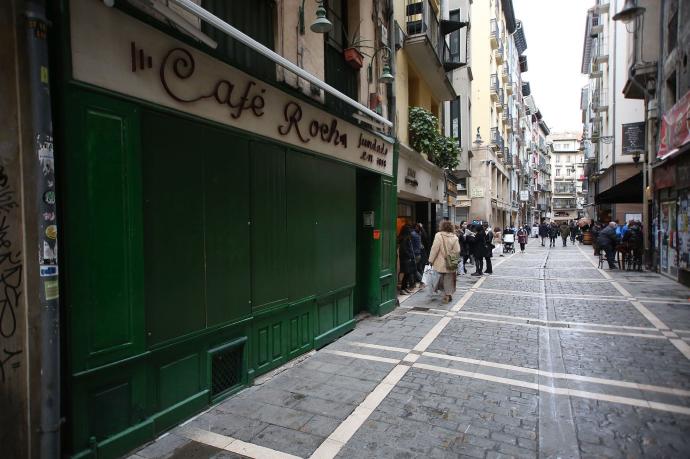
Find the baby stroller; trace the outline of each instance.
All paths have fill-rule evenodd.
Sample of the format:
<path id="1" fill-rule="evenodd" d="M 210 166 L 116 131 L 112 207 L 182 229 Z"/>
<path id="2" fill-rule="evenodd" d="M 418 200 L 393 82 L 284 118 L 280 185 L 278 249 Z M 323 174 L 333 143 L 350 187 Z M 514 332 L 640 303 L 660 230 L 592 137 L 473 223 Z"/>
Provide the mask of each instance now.
<path id="1" fill-rule="evenodd" d="M 515 241 L 515 235 L 511 233 L 507 234 L 503 234 L 503 253 L 515 253 L 515 249 L 514 245 Z"/>

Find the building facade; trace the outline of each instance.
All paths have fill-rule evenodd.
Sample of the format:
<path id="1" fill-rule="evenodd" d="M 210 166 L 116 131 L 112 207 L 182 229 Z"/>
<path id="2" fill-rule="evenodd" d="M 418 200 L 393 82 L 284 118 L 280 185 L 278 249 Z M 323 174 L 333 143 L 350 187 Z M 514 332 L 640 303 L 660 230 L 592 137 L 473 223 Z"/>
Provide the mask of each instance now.
<path id="1" fill-rule="evenodd" d="M 451 55 L 449 44 L 449 19 L 442 14 L 440 1 L 435 0 L 394 0 L 394 10 L 396 28 L 393 32 L 396 38 L 395 49 L 395 106 L 396 134 L 400 147 L 398 174 L 397 227 L 399 231 L 405 224 L 422 223 L 430 234 L 434 233 L 442 218 L 453 218 L 455 211 L 455 197 L 448 199 L 457 187 L 452 174 L 437 164 L 432 154 L 414 150 L 411 140 L 410 108 L 420 108 L 437 119 L 439 132 L 443 132 L 444 113 L 443 104 L 458 97 L 449 77 L 449 72 L 460 65 L 460 55 Z"/>
<path id="2" fill-rule="evenodd" d="M 584 197 L 583 193 L 584 171 L 584 154 L 579 150 L 581 134 L 577 133 L 552 133 L 549 138 L 553 148 L 552 175 L 552 187 L 553 195 L 552 202 L 553 220 L 557 222 L 567 222 L 579 219 L 584 216 Z"/>
<path id="3" fill-rule="evenodd" d="M 0 210 L 7 225 L 5 270 L 13 270 L 11 328 L 3 315 L 1 348 L 0 427 L 3 457 L 118 457 L 250 383 L 256 377 L 353 329 L 359 311 L 384 314 L 396 306 L 395 231 L 398 157 L 392 129 L 394 90 L 386 71 L 394 65 L 393 18 L 380 2 L 328 2 L 325 18 L 333 25 L 327 33 L 318 33 L 317 4 L 288 0 L 165 2 L 62 0 L 43 10 L 40 3 L 15 0 L 0 5 L 2 43 L 12 43 L 0 55 L 0 95 L 3 107 L 2 184 L 9 201 Z"/>
<path id="4" fill-rule="evenodd" d="M 587 153 L 587 168 L 589 199 L 586 204 L 589 217 L 605 222 L 612 221 L 622 222 L 635 218 L 641 219 L 642 209 L 642 196 L 638 193 L 634 198 L 623 198 L 626 188 L 641 181 L 642 173 L 641 166 L 634 159 L 634 149 L 629 146 L 629 134 L 639 128 L 644 122 L 644 106 L 641 101 L 625 98 L 623 92 L 628 76 L 627 64 L 628 56 L 626 45 L 629 33 L 623 23 L 612 19 L 615 12 L 621 9 L 624 2 L 620 0 L 596 0 L 595 5 L 588 10 L 581 69 L 583 74 L 589 75 L 590 81 L 582 98 L 588 104 L 583 109 L 583 132 L 587 134 L 583 139 Z"/>

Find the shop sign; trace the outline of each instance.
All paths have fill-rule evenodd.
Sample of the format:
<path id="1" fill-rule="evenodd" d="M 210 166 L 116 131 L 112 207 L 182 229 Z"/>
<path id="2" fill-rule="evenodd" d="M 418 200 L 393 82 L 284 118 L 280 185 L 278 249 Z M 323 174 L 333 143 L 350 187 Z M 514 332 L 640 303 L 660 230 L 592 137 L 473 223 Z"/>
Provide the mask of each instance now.
<path id="1" fill-rule="evenodd" d="M 622 124 L 622 154 L 627 155 L 631 155 L 637 152 L 639 153 L 645 151 L 645 122 L 638 122 L 634 123 Z"/>
<path id="2" fill-rule="evenodd" d="M 418 182 L 416 178 L 416 170 L 412 168 L 407 168 L 407 173 L 405 177 L 405 183 L 414 187 L 418 186 Z"/>
<path id="3" fill-rule="evenodd" d="M 679 148 L 690 141 L 690 90 L 662 117 L 662 122 L 659 135 L 660 143 L 657 158 L 661 160 L 676 152 Z"/>
<path id="4" fill-rule="evenodd" d="M 76 80 L 121 93 L 286 143 L 381 173 L 393 175 L 392 143 L 382 136 L 335 117 L 313 105 L 296 99 L 280 90 L 182 43 L 118 10 L 90 0 L 75 0 L 70 8 L 72 43 L 72 73 Z"/>
<path id="5" fill-rule="evenodd" d="M 457 194 L 457 185 L 455 182 L 448 180 L 447 183 L 447 191 L 449 195 L 456 196 Z"/>
<path id="6" fill-rule="evenodd" d="M 520 201 L 529 201 L 529 191 L 527 190 L 520 190 Z"/>

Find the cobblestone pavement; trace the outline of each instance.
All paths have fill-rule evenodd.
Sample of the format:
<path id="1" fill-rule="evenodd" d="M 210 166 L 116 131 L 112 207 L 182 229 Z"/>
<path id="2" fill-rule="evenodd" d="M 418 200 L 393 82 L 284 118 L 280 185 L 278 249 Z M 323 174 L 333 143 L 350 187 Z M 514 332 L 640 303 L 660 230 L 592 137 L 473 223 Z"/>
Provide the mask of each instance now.
<path id="1" fill-rule="evenodd" d="M 440 296 L 421 291 L 405 298 L 400 307 L 385 317 L 364 319 L 350 334 L 217 405 L 137 452 L 131 459 L 152 458 L 312 457 L 317 458 L 450 458 L 549 457 L 578 458 L 690 457 L 690 290 L 656 274 L 599 270 L 589 246 L 543 248 L 531 240 L 526 253 L 494 259 L 494 275 L 479 278 L 460 275 L 452 303 L 443 305 Z"/>

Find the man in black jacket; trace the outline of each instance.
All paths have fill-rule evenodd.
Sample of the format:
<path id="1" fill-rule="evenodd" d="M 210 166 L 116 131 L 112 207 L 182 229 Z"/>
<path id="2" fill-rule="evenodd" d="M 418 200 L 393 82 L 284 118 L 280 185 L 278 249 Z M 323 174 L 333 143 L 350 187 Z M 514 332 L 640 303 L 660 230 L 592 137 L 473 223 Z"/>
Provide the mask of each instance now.
<path id="1" fill-rule="evenodd" d="M 610 222 L 608 226 L 599 233 L 597 241 L 599 248 L 605 251 L 608 264 L 610 269 L 616 269 L 615 255 L 616 247 L 618 241 L 616 233 L 616 228 L 617 224 L 614 222 Z"/>
<path id="2" fill-rule="evenodd" d="M 541 244 L 543 248 L 545 246 L 544 242 L 545 238 L 549 237 L 549 225 L 544 221 L 543 220 L 541 224 L 539 227 L 539 235 L 541 239 Z"/>

